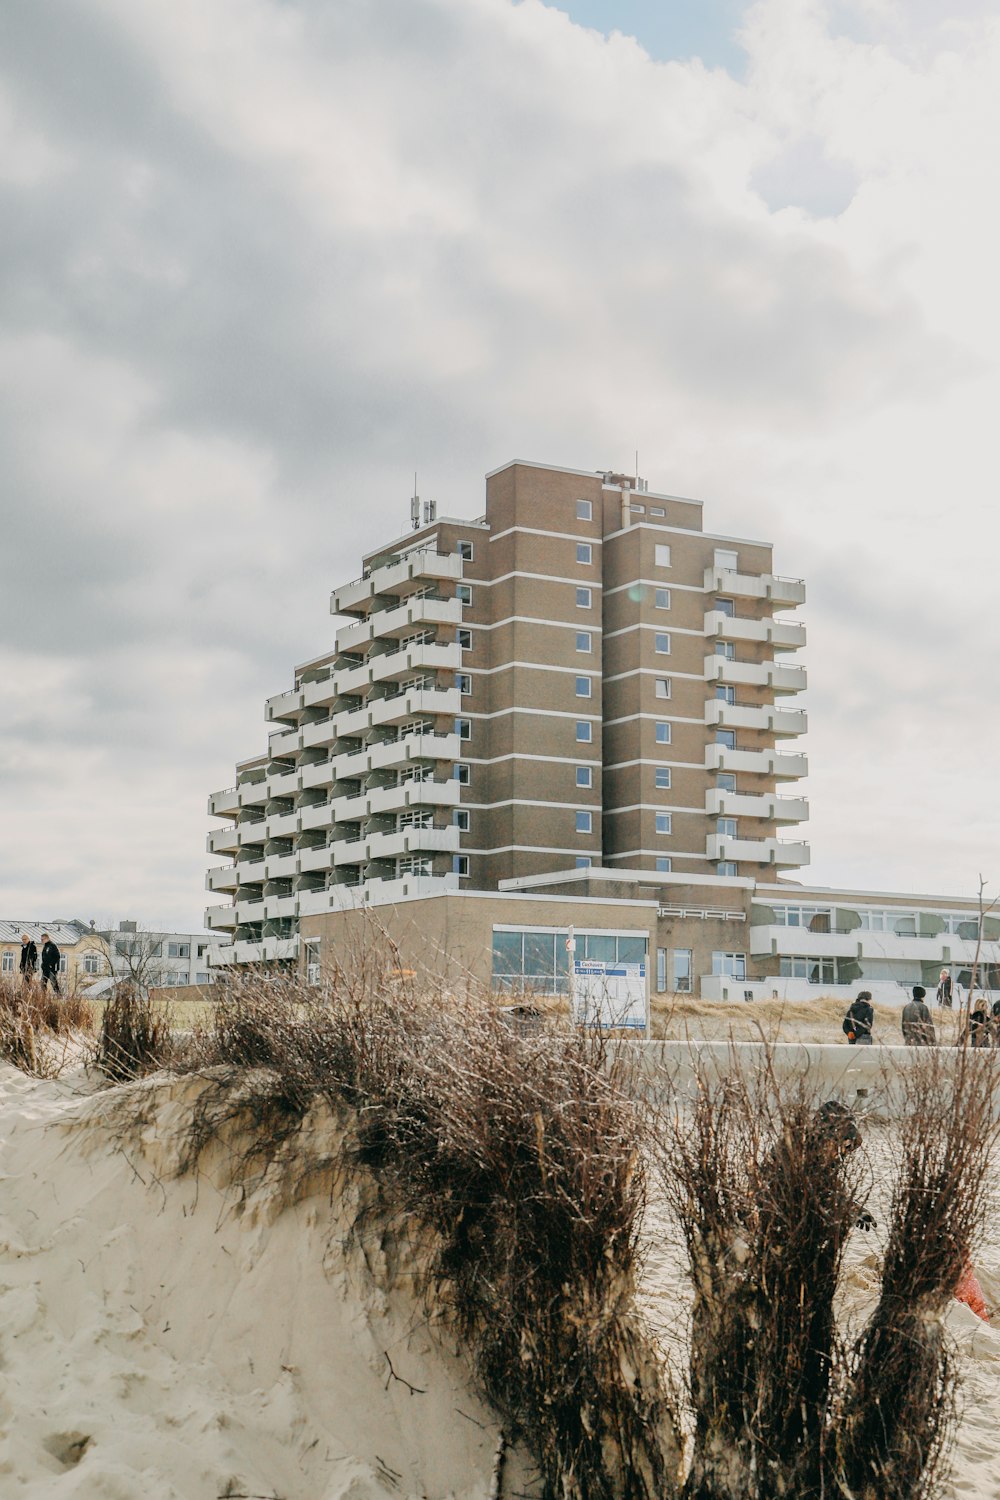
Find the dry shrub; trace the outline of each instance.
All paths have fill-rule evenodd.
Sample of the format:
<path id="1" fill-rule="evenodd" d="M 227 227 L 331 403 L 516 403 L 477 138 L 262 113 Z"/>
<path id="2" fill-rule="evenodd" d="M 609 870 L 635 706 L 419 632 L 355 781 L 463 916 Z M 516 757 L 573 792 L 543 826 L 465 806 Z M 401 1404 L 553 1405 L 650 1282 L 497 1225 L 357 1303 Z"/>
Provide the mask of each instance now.
<path id="1" fill-rule="evenodd" d="M 744 1075 L 734 1057 L 725 1078 L 701 1071 L 692 1104 L 660 1119 L 661 1178 L 685 1238 L 694 1293 L 689 1384 L 695 1427 L 694 1453 L 685 1493 L 692 1500 L 770 1500 L 775 1497 L 849 1496 L 856 1500 L 919 1500 L 939 1493 L 957 1385 L 940 1321 L 988 1211 L 986 1179 L 990 1149 L 997 1143 L 996 1080 L 988 1061 L 969 1054 L 928 1054 L 914 1059 L 902 1082 L 904 1110 L 880 1303 L 853 1348 L 844 1345 L 833 1312 L 846 1238 L 865 1205 L 864 1165 L 853 1149 L 858 1130 L 843 1106 L 821 1105 L 807 1078 L 779 1084 L 769 1057 L 756 1077 Z"/>
<path id="2" fill-rule="evenodd" d="M 106 1002 L 94 1060 L 97 1066 L 112 1081 L 121 1082 L 145 1076 L 168 1064 L 173 1056 L 170 1013 L 167 1007 L 153 1003 L 129 984 L 119 984 Z"/>
<path id="3" fill-rule="evenodd" d="M 0 982 L 0 1055 L 33 1076 L 55 1077 L 66 1060 L 66 1047 L 61 1050 L 52 1043 L 56 1036 L 67 1040 L 73 1032 L 93 1029 L 93 1014 L 88 1002 L 75 993 L 65 996 L 57 995 L 48 988 L 42 990 L 37 983 L 26 985 L 19 980 Z"/>
<path id="4" fill-rule="evenodd" d="M 381 983 L 376 972 L 360 983 L 335 982 L 321 994 L 290 982 L 239 982 L 218 992 L 215 1027 L 203 1034 L 187 1065 L 214 1065 L 215 1097 L 191 1122 L 189 1165 L 233 1118 L 226 1092 L 257 1132 L 255 1153 L 277 1152 L 317 1098 L 354 1114 L 345 1168 L 379 1184 L 381 1206 L 399 1232 L 431 1239 L 432 1252 L 424 1290 L 435 1305 L 445 1302 L 472 1354 L 482 1391 L 500 1415 L 506 1433 L 532 1450 L 550 1500 L 658 1500 L 675 1492 L 679 1455 L 671 1401 L 650 1335 L 635 1308 L 639 1235 L 646 1195 L 642 1117 L 633 1100 L 630 1066 L 623 1056 L 608 1056 L 599 1036 L 554 1027 L 531 1034 L 510 1026 L 491 1005 L 466 998 L 446 1008 L 407 985 Z M 232 1065 L 223 1081 L 216 1065 Z"/>

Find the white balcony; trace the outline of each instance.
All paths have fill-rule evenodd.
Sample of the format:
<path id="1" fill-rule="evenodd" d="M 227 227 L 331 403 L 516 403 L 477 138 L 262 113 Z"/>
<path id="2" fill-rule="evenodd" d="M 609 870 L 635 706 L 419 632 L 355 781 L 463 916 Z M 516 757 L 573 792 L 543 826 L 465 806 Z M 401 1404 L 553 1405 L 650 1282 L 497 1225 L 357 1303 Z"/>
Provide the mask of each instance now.
<path id="1" fill-rule="evenodd" d="M 302 701 L 302 689 L 298 686 L 292 689 L 273 696 L 266 700 L 265 707 L 265 717 L 268 722 L 278 722 L 296 720 L 303 706 Z"/>
<path id="2" fill-rule="evenodd" d="M 365 882 L 368 902 L 373 905 L 389 904 L 405 898 L 422 898 L 459 891 L 459 876 L 450 873 L 442 876 L 425 876 L 411 875 L 387 879 L 372 878 Z"/>
<path id="3" fill-rule="evenodd" d="M 301 743 L 301 748 L 306 749 L 330 746 L 336 738 L 335 718 L 331 717 L 326 719 L 309 723 L 302 726 L 300 731 Z"/>
<path id="4" fill-rule="evenodd" d="M 235 908 L 235 914 L 239 925 L 263 922 L 266 918 L 266 905 L 263 897 L 250 900 L 238 902 Z"/>
<path id="5" fill-rule="evenodd" d="M 772 575 L 769 581 L 768 597 L 775 608 L 797 607 L 805 602 L 806 596 L 806 588 L 803 580 Z"/>
<path id="6" fill-rule="evenodd" d="M 765 865 L 800 866 L 809 863 L 809 845 L 803 842 L 783 843 L 775 838 L 753 839 L 712 833 L 708 835 L 706 841 L 706 858 L 713 862 L 721 860 Z"/>
<path id="7" fill-rule="evenodd" d="M 269 785 L 266 777 L 255 781 L 246 781 L 239 786 L 240 808 L 258 807 L 263 808 L 270 796 Z"/>
<path id="8" fill-rule="evenodd" d="M 368 863 L 368 841 L 362 836 L 352 840 L 339 840 L 329 846 L 331 868 L 340 868 L 344 866 L 361 865 Z"/>
<path id="9" fill-rule="evenodd" d="M 229 904 L 228 906 L 215 906 L 206 909 L 204 915 L 206 928 L 213 931 L 235 929 L 238 921 L 236 908 Z"/>
<path id="10" fill-rule="evenodd" d="M 335 820 L 332 803 L 326 803 L 302 808 L 299 815 L 302 830 L 328 829 Z"/>
<path id="11" fill-rule="evenodd" d="M 392 859 L 421 854 L 432 854 L 436 852 L 457 852 L 460 846 L 460 832 L 456 826 L 442 827 L 409 827 L 392 832 L 371 834 L 367 840 L 370 860 Z"/>
<path id="12" fill-rule="evenodd" d="M 208 802 L 208 811 L 211 816 L 234 816 L 239 811 L 240 803 L 239 787 L 234 787 L 211 793 Z"/>
<path id="13" fill-rule="evenodd" d="M 419 689 L 415 688 L 396 696 L 370 702 L 368 709 L 371 727 L 392 724 L 400 724 L 413 717 L 444 715 L 453 718 L 461 712 L 461 692 L 456 688 Z"/>
<path id="14" fill-rule="evenodd" d="M 365 776 L 370 769 L 371 750 L 367 747 L 363 747 L 357 750 L 345 752 L 332 758 L 329 764 L 332 770 L 334 781 L 351 780 Z"/>
<path id="15" fill-rule="evenodd" d="M 297 768 L 282 773 L 269 776 L 267 780 L 267 795 L 269 800 L 275 798 L 292 798 L 300 789 L 300 775 Z"/>
<path id="16" fill-rule="evenodd" d="M 209 869 L 206 874 L 206 889 L 212 892 L 231 892 L 236 890 L 239 884 L 239 876 L 235 865 L 227 865 Z"/>
<path id="17" fill-rule="evenodd" d="M 458 598 L 435 599 L 424 597 L 411 600 L 337 631 L 336 642 L 338 650 L 352 652 L 362 650 L 374 640 L 401 636 L 412 630 L 420 630 L 437 624 L 456 625 L 461 623 L 463 606 Z"/>
<path id="18" fill-rule="evenodd" d="M 462 576 L 463 561 L 457 554 L 444 554 L 428 549 L 413 551 L 373 568 L 365 575 L 335 589 L 331 594 L 330 607 L 331 614 L 367 613 L 374 598 L 380 595 L 398 595 L 407 591 L 407 586 L 435 580 L 459 580 Z"/>
<path id="19" fill-rule="evenodd" d="M 294 853 L 267 856 L 264 862 L 266 867 L 266 880 L 291 879 L 299 872 L 298 855 Z"/>
<path id="20" fill-rule="evenodd" d="M 403 678 L 419 670 L 435 671 L 440 670 L 460 670 L 462 663 L 462 648 L 455 642 L 430 642 L 412 645 L 404 649 L 378 655 L 370 659 L 372 683 Z"/>
<path id="21" fill-rule="evenodd" d="M 296 727 L 277 731 L 268 736 L 268 752 L 273 757 L 296 754 L 302 747 L 301 731 Z"/>
<path id="22" fill-rule="evenodd" d="M 241 886 L 253 885 L 262 883 L 266 877 L 267 859 L 260 859 L 252 861 L 241 859 L 236 867 Z"/>
<path id="23" fill-rule="evenodd" d="M 303 790 L 329 787 L 333 785 L 334 779 L 332 763 L 328 760 L 320 762 L 305 764 L 301 767 L 301 785 Z"/>
<path id="24" fill-rule="evenodd" d="M 744 574 L 737 571 L 710 565 L 704 574 L 704 587 L 708 591 L 736 597 L 769 600 L 776 607 L 794 607 L 805 602 L 805 586 L 802 580 L 779 577 L 771 574 L 757 575 Z"/>
<path id="25" fill-rule="evenodd" d="M 705 707 L 705 721 L 707 725 L 764 732 L 780 737 L 796 736 L 805 733 L 807 726 L 807 716 L 804 711 L 778 708 L 773 705 L 754 706 L 728 703 L 723 700 L 709 700 Z"/>
<path id="26" fill-rule="evenodd" d="M 278 814 L 273 814 L 265 820 L 264 827 L 267 839 L 293 837 L 300 829 L 300 814 L 294 810 L 288 813 Z"/>
<path id="27" fill-rule="evenodd" d="M 750 927 L 750 953 L 756 957 L 795 955 L 809 957 L 829 957 L 856 958 L 858 954 L 858 933 L 814 932 L 807 928 L 770 924 Z"/>
<path id="28" fill-rule="evenodd" d="M 301 873 L 313 873 L 327 870 L 331 868 L 331 852 L 329 846 L 325 845 L 319 847 L 302 849 L 298 856 Z"/>
<path id="29" fill-rule="evenodd" d="M 768 618 L 759 620 L 730 616 L 716 610 L 706 612 L 704 626 L 705 636 L 727 640 L 766 643 L 776 650 L 795 650 L 804 645 L 806 640 L 806 631 L 804 626 L 796 622 L 787 622 Z"/>
<path id="30" fill-rule="evenodd" d="M 453 778 L 445 781 L 430 779 L 421 782 L 412 781 L 393 786 L 369 790 L 367 801 L 369 815 L 400 811 L 412 807 L 457 807 L 460 801 L 461 786 Z"/>
<path id="31" fill-rule="evenodd" d="M 240 840 L 239 825 L 234 824 L 211 830 L 208 835 L 206 843 L 207 852 L 211 854 L 232 854 L 238 849 Z"/>
<path id="32" fill-rule="evenodd" d="M 805 667 L 778 665 L 773 659 L 757 662 L 742 662 L 715 655 L 705 657 L 705 677 L 707 682 L 725 685 L 767 688 L 774 694 L 784 694 L 803 691 L 808 683 Z"/>
<path id="33" fill-rule="evenodd" d="M 405 766 L 409 761 L 420 760 L 453 761 L 460 757 L 461 742 L 456 734 L 424 734 L 407 736 L 399 740 L 385 743 L 371 747 L 367 753 L 370 771 Z"/>
<path id="34" fill-rule="evenodd" d="M 805 755 L 784 753 L 769 749 L 756 751 L 733 749 L 716 744 L 706 746 L 706 769 L 734 773 L 742 772 L 762 775 L 781 780 L 802 778 L 808 773 L 808 761 Z"/>
<path id="35" fill-rule="evenodd" d="M 293 960 L 299 955 L 299 938 L 298 935 L 285 939 L 269 937 L 257 942 L 236 942 L 232 948 L 232 962 L 236 964 L 250 964 L 275 962 Z"/>
<path id="36" fill-rule="evenodd" d="M 284 896 L 270 896 L 265 898 L 264 903 L 266 914 L 266 920 L 275 920 L 294 917 L 298 914 L 298 895 L 293 894 Z"/>
<path id="37" fill-rule="evenodd" d="M 329 889 L 300 892 L 298 898 L 300 916 L 304 917 L 318 915 L 334 910 L 338 910 L 341 904 L 336 893 L 342 887 L 333 887 Z"/>
<path id="38" fill-rule="evenodd" d="M 758 795 L 739 793 L 712 788 L 706 792 L 705 811 L 710 816 L 725 816 L 759 818 L 770 822 L 790 824 L 806 821 L 809 815 L 807 799 L 801 798 L 781 797 L 774 793 L 766 793 Z"/>

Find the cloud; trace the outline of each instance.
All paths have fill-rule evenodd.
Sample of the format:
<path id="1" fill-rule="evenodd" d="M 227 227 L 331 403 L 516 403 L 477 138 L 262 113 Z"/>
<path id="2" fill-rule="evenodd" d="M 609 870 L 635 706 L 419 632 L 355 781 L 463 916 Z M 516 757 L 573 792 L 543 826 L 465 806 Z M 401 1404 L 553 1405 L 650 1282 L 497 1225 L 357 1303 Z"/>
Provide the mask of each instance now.
<path id="1" fill-rule="evenodd" d="M 412 471 L 450 514 L 479 513 L 483 472 L 515 454 L 583 468 L 625 464 L 637 444 L 653 486 L 703 497 L 710 528 L 775 539 L 781 569 L 809 576 L 815 874 L 840 879 L 899 783 L 899 749 L 927 691 L 920 724 L 974 703 L 978 734 L 996 729 L 981 685 L 998 635 L 989 608 L 994 519 L 987 478 L 998 347 L 987 186 L 995 172 L 997 28 L 987 9 L 963 7 L 957 28 L 932 9 L 763 1 L 744 15 L 745 79 L 689 62 L 654 61 L 631 39 L 589 32 L 538 0 L 352 0 L 333 7 L 311 0 L 38 2 L 0 16 L 0 342 L 0 432 L 6 464 L 0 632 L 12 687 L 0 727 L 4 827 L 19 850 L 4 899 L 10 910 L 124 914 L 142 892 L 148 918 L 195 924 L 202 901 L 204 797 L 265 741 L 260 703 L 332 640 L 328 589 L 356 572 L 360 551 L 404 530 Z M 965 883 L 988 827 L 970 782 L 946 799 L 922 776 L 931 821 L 977 829 L 944 868 L 910 826 L 878 839 L 886 880 L 926 884 L 929 869 Z M 878 729 L 870 748 L 843 727 L 858 712 Z"/>

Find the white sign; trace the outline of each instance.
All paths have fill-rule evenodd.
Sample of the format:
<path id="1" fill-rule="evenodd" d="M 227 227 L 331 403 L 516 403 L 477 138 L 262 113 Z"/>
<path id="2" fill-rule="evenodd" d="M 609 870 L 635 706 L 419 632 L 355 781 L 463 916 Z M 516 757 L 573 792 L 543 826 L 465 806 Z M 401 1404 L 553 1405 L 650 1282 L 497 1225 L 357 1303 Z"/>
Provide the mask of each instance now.
<path id="1" fill-rule="evenodd" d="M 619 963 L 606 963 L 594 960 L 574 960 L 573 968 L 572 1014 L 576 1023 L 604 1028 L 619 1028 L 645 1030 L 647 1026 L 647 962 Z"/>

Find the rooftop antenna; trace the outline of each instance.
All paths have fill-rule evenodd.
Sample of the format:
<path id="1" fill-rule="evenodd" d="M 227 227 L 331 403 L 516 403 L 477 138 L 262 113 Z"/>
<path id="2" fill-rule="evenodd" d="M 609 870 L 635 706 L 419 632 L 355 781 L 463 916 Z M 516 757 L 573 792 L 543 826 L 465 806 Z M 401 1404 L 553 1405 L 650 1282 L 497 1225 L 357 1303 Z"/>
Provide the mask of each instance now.
<path id="1" fill-rule="evenodd" d="M 420 523 L 420 500 L 417 491 L 417 473 L 415 470 L 414 475 L 414 491 L 410 503 L 410 509 L 411 525 L 412 529 L 419 529 Z"/>

